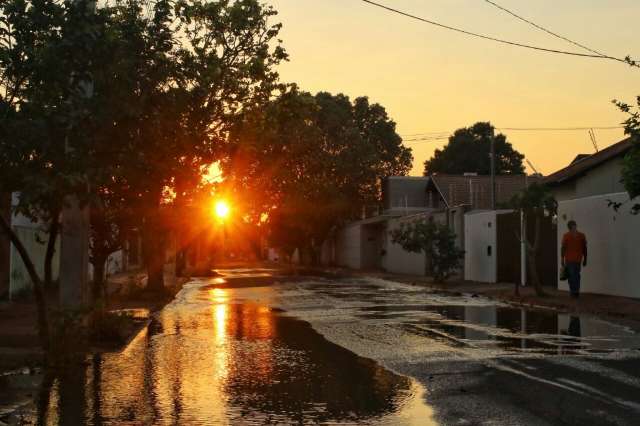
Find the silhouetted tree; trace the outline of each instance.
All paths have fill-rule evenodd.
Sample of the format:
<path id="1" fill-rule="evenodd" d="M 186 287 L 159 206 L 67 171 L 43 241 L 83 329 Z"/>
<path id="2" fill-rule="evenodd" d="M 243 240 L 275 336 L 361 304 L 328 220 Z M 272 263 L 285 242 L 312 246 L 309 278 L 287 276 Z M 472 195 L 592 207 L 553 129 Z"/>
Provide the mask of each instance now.
<path id="1" fill-rule="evenodd" d="M 270 218 L 268 222 L 275 227 L 286 225 L 286 230 L 272 230 L 272 237 L 288 233 L 285 239 L 275 238 L 274 243 L 282 242 L 286 249 L 296 240 L 300 249 L 307 253 L 312 262 L 319 260 L 319 249 L 331 230 L 347 220 L 359 216 L 363 206 L 380 202 L 380 179 L 389 174 L 406 174 L 410 168 L 412 158 L 410 149 L 402 146 L 400 137 L 395 133 L 395 123 L 389 119 L 382 106 L 375 104 L 371 105 L 366 98 L 359 98 L 352 102 L 345 94 L 333 95 L 322 92 L 315 96 L 292 87 L 267 105 L 247 112 L 232 134 L 237 143 L 236 152 L 230 163 L 224 165 L 235 185 L 246 189 L 254 201 L 253 208 L 256 219 L 266 213 Z"/>
<path id="2" fill-rule="evenodd" d="M 448 143 L 442 150 L 437 149 L 432 158 L 425 161 L 424 174 L 450 174 L 477 173 L 481 175 L 491 174 L 491 165 L 490 155 L 491 139 L 495 139 L 496 169 L 496 174 L 521 174 L 525 172 L 523 161 L 524 155 L 515 150 L 503 134 L 494 135 L 495 128 L 488 122 L 479 122 L 470 127 L 458 129 L 449 139 Z"/>
<path id="3" fill-rule="evenodd" d="M 622 181 L 628 193 L 631 201 L 640 195 L 640 100 L 640 96 L 636 99 L 637 105 L 635 108 L 627 103 L 615 101 L 615 103 L 622 112 L 628 114 L 628 118 L 625 122 L 625 133 L 632 139 L 633 147 L 624 158 L 622 173 Z M 640 214 L 640 202 L 634 202 L 631 208 L 632 214 Z M 611 203 L 617 209 L 621 208 L 621 203 Z"/>

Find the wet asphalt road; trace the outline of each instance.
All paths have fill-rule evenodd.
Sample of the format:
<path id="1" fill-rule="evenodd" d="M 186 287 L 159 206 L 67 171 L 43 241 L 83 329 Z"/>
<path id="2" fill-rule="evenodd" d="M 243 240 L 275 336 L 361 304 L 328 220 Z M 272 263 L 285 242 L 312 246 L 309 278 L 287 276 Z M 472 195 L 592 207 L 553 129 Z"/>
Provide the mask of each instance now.
<path id="1" fill-rule="evenodd" d="M 548 311 L 525 311 L 479 298 L 430 293 L 421 288 L 374 279 L 291 278 L 277 275 L 277 270 L 223 270 L 221 278 L 197 279 L 187 284 L 172 303 L 151 318 L 151 322 L 123 351 L 93 356 L 83 366 L 57 376 L 38 392 L 38 398 L 23 406 L 22 423 L 75 424 L 313 424 L 452 425 L 640 424 L 640 335 L 633 330 L 591 317 L 576 317 Z M 12 377 L 1 377 L 0 395 L 12 393 Z"/>
<path id="2" fill-rule="evenodd" d="M 309 322 L 313 328 L 329 340 L 363 357 L 373 359 L 384 367 L 414 380 L 425 389 L 424 401 L 434 413 L 430 419 L 416 419 L 418 424 L 541 424 L 569 424 L 582 425 L 615 424 L 640 425 L 640 335 L 628 328 L 587 316 L 573 316 L 547 311 L 517 309 L 480 298 L 429 293 L 421 288 L 373 279 L 345 279 L 337 281 L 318 279 L 276 286 L 276 292 L 245 289 L 246 297 L 280 307 L 289 315 Z"/>

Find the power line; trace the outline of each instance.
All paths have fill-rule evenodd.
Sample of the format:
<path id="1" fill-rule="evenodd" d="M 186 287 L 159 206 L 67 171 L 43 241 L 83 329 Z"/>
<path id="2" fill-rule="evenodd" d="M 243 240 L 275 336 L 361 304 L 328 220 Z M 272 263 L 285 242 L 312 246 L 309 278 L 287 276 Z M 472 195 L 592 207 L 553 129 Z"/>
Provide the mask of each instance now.
<path id="1" fill-rule="evenodd" d="M 597 130 L 606 130 L 623 129 L 625 126 L 612 126 L 596 127 L 590 126 L 588 127 L 555 127 L 557 128 L 549 127 L 528 128 L 508 127 L 495 127 L 499 130 L 516 131 L 572 131 Z"/>
<path id="2" fill-rule="evenodd" d="M 430 135 L 437 136 L 447 135 L 451 133 L 448 131 L 443 131 L 441 132 L 427 132 L 411 134 L 403 134 L 400 136 L 407 137 L 414 137 Z"/>
<path id="3" fill-rule="evenodd" d="M 496 127 L 497 130 L 514 131 L 570 131 L 599 130 L 615 130 L 624 128 L 624 126 L 617 125 L 619 126 L 602 126 L 600 127 L 596 126 L 574 127 Z M 450 135 L 454 132 L 446 131 L 442 132 L 429 132 L 400 135 L 409 138 L 418 138 L 423 136 L 427 137 L 429 135 Z M 414 140 L 412 139 L 404 139 L 407 140 Z"/>
<path id="4" fill-rule="evenodd" d="M 484 0 L 484 1 L 514 17 L 540 30 L 585 50 L 603 57 L 607 57 L 608 55 L 588 47 L 575 41 L 563 36 L 558 34 L 531 21 L 502 6 L 491 0 Z"/>
<path id="5" fill-rule="evenodd" d="M 635 63 L 629 58 L 622 59 L 605 55 L 595 54 L 590 54 L 553 49 L 516 42 L 498 38 L 461 29 L 443 24 L 402 11 L 370 0 L 360 0 L 368 4 L 409 18 L 452 31 L 479 38 L 513 46 L 551 53 L 590 58 L 603 59 L 608 59 L 628 64 Z"/>
<path id="6" fill-rule="evenodd" d="M 406 143 L 407 145 L 411 145 L 429 142 L 433 142 L 443 140 L 449 139 L 449 136 L 444 136 L 442 137 L 425 138 L 407 139 L 403 140 L 403 143 Z"/>

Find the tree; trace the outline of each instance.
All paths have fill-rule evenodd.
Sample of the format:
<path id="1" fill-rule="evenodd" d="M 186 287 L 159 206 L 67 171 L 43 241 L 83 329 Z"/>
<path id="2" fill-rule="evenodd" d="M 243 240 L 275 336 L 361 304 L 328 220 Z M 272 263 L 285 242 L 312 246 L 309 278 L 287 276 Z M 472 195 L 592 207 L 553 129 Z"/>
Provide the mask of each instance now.
<path id="1" fill-rule="evenodd" d="M 313 95 L 303 92 L 293 86 L 265 106 L 246 111 L 232 133 L 235 151 L 229 162 L 223 164 L 225 173 L 237 188 L 243 188 L 252 200 L 251 215 L 257 220 L 266 213 L 273 237 L 288 235 L 284 238 L 273 238 L 274 242 L 289 250 L 295 242 L 314 264 L 319 260 L 319 249 L 331 230 L 348 220 L 359 216 L 363 206 L 380 203 L 380 181 L 387 173 L 406 174 L 411 166 L 411 150 L 403 146 L 393 123 L 379 104 L 370 105 L 366 98 L 359 98 L 352 102 L 345 94 L 333 95 L 323 92 Z M 289 231 L 273 229 L 286 227 Z"/>
<path id="2" fill-rule="evenodd" d="M 64 196 L 73 194 L 81 197 L 86 195 L 87 170 L 84 166 L 87 162 L 90 141 L 89 124 L 92 110 L 87 101 L 87 77 L 95 65 L 91 61 L 96 42 L 102 39 L 105 15 L 92 13 L 90 2 L 59 2 L 48 0 L 29 2 L 8 0 L 0 4 L 0 105 L 0 178 L 5 192 L 19 192 L 18 203 L 13 210 L 45 225 L 50 237 L 45 258 L 45 282 L 51 282 L 51 263 L 58 227 L 58 215 L 62 208 Z M 37 305 L 39 331 L 42 345 L 45 350 L 49 348 L 49 322 L 42 278 L 38 276 L 29 254 L 9 224 L 2 217 L 0 225 L 18 251 L 32 281 Z"/>
<path id="3" fill-rule="evenodd" d="M 623 159 L 622 180 L 631 200 L 640 196 L 640 96 L 636 98 L 637 105 L 635 109 L 630 105 L 623 102 L 615 101 L 615 103 L 622 112 L 628 114 L 628 118 L 625 122 L 625 134 L 629 135 L 633 144 L 632 148 Z M 640 202 L 637 202 L 632 205 L 631 210 L 632 214 L 640 214 Z M 613 208 L 619 209 L 622 204 L 612 202 Z"/>
<path id="4" fill-rule="evenodd" d="M 440 224 L 430 220 L 421 219 L 414 221 L 401 224 L 400 228 L 395 229 L 391 231 L 392 242 L 401 245 L 404 250 L 415 253 L 424 253 L 429 258 L 431 262 L 434 281 L 440 283 L 446 281 L 455 271 L 461 267 L 461 262 L 464 257 L 464 251 L 457 248 L 455 241 L 455 235 L 451 229 L 445 224 Z"/>
<path id="5" fill-rule="evenodd" d="M 119 62 L 127 64 L 118 74 L 122 87 L 120 91 L 130 95 L 124 99 L 132 117 L 123 117 L 121 134 L 124 141 L 119 162 L 122 166 L 128 186 L 135 189 L 134 209 L 142 217 L 143 243 L 148 273 L 148 288 L 162 291 L 164 259 L 161 209 L 172 202 L 164 197 L 167 188 L 184 192 L 194 189 L 188 183 L 198 179 L 185 178 L 185 174 L 199 177 L 203 166 L 220 159 L 229 125 L 240 110 L 264 102 L 277 84 L 278 75 L 273 68 L 287 56 L 276 39 L 280 28 L 280 24 L 269 24 L 276 12 L 270 7 L 264 6 L 255 0 L 204 2 L 192 0 L 178 2 L 141 0 L 132 6 L 124 5 L 122 11 L 121 32 L 134 32 Z M 148 16 L 141 14 L 147 7 L 151 12 Z"/>
<path id="6" fill-rule="evenodd" d="M 555 215 L 557 211 L 557 203 L 554 197 L 545 186 L 535 183 L 513 196 L 509 206 L 518 211 L 523 213 L 524 221 L 524 228 L 527 229 L 527 224 L 535 220 L 533 236 L 527 234 L 525 241 L 527 262 L 537 296 L 545 296 L 542 286 L 537 267 L 537 256 L 539 248 L 542 218 L 546 215 Z M 516 282 L 515 287 L 516 296 L 519 294 L 519 287 Z M 522 242 L 523 237 L 519 234 L 519 238 Z"/>
<path id="7" fill-rule="evenodd" d="M 99 264 L 106 251 L 101 251 L 119 215 L 109 210 L 126 205 L 143 224 L 150 288 L 161 289 L 164 254 L 160 243 L 161 204 L 171 202 L 163 196 L 183 181 L 183 192 L 191 191 L 202 166 L 219 158 L 228 127 L 240 110 L 265 101 L 278 81 L 274 67 L 287 56 L 275 39 L 281 26 L 268 23 L 276 11 L 253 0 L 205 2 L 194 0 L 137 0 L 102 3 L 94 10 L 95 1 L 62 2 L 55 0 L 32 2 L 9 0 L 0 2 L 0 178 L 3 192 L 20 192 L 19 203 L 15 210 L 46 224 L 52 236 L 56 233 L 58 212 L 62 209 L 65 196 L 74 195 L 82 201 L 107 208 L 94 217 L 92 258 Z M 47 312 L 42 281 L 26 251 L 6 220 L 0 218 L 0 229 L 8 235 L 24 261 L 34 285 L 43 347 L 49 346 Z"/>
<path id="8" fill-rule="evenodd" d="M 507 174 L 523 174 L 525 170 L 522 161 L 525 156 L 515 150 L 503 134 L 494 135 L 495 128 L 489 122 L 479 122 L 470 127 L 458 129 L 449 139 L 448 143 L 442 150 L 436 149 L 433 157 L 425 161 L 424 174 L 453 174 L 476 173 L 483 175 L 491 175 L 491 164 L 490 155 L 492 138 L 494 139 L 496 160 L 495 164 L 496 174 L 500 175 Z"/>

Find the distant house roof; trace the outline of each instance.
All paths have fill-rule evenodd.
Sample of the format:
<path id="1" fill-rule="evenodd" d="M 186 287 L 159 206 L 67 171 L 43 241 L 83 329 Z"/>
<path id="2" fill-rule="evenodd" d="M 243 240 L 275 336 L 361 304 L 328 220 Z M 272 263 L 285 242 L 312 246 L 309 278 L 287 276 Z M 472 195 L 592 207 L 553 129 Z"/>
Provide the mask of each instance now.
<path id="1" fill-rule="evenodd" d="M 552 186 L 559 185 L 572 180 L 581 176 L 590 170 L 612 159 L 625 155 L 632 148 L 632 140 L 629 138 L 612 145 L 596 153 L 580 158 L 580 155 L 568 166 L 543 178 L 541 183 Z"/>
<path id="2" fill-rule="evenodd" d="M 491 209 L 491 177 L 487 175 L 454 175 L 438 174 L 429 176 L 430 182 L 427 189 L 434 187 L 441 195 L 448 207 L 453 207 L 461 205 L 468 205 L 475 209 Z M 517 193 L 532 183 L 541 180 L 536 176 L 523 175 L 500 175 L 496 176 L 496 204 L 502 204 L 508 202 Z"/>

